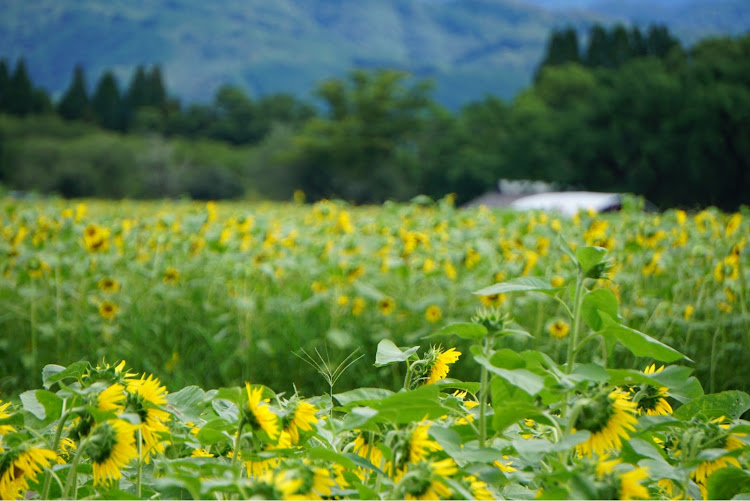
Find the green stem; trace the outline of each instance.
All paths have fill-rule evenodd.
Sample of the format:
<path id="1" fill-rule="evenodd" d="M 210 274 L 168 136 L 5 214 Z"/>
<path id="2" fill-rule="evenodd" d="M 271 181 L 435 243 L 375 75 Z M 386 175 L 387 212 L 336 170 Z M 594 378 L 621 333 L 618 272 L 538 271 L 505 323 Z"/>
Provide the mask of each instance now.
<path id="1" fill-rule="evenodd" d="M 62 413 L 60 419 L 59 419 L 52 446 L 52 449 L 56 454 L 58 449 L 64 424 L 71 412 L 65 410 L 66 400 L 63 400 L 62 406 Z M 49 499 L 49 490 L 51 486 L 52 475 L 50 471 L 45 480 L 42 492 L 41 499 Z"/>
<path id="2" fill-rule="evenodd" d="M 35 297 L 32 297 L 30 303 L 30 327 L 31 345 L 32 365 L 31 370 L 33 374 L 37 374 L 38 364 L 38 343 L 37 334 L 35 326 L 36 322 L 35 320 L 36 312 L 36 302 Z"/>
<path id="3" fill-rule="evenodd" d="M 81 442 L 78 448 L 71 464 L 65 486 L 62 493 L 61 499 L 75 499 L 75 497 L 71 498 L 69 494 L 72 487 L 76 484 L 77 468 L 84 451 L 88 444 L 88 437 Z"/>
<path id="4" fill-rule="evenodd" d="M 715 371 L 716 365 L 717 345 L 717 341 L 721 332 L 720 327 L 718 327 L 713 337 L 711 349 L 710 367 L 709 382 L 709 393 L 715 393 Z"/>
<path id="5" fill-rule="evenodd" d="M 137 497 L 141 499 L 142 485 L 142 473 L 143 461 L 142 452 L 143 454 L 142 445 L 143 440 L 142 437 L 142 431 L 139 427 L 137 432 L 138 442 L 138 447 L 137 445 L 138 453 L 137 475 L 136 480 L 136 487 Z"/>
<path id="6" fill-rule="evenodd" d="M 583 298 L 583 283 L 584 279 L 583 270 L 579 269 L 576 283 L 573 318 L 573 327 L 569 341 L 567 359 L 566 373 L 571 374 L 574 366 L 576 353 L 576 348 L 581 322 L 581 310 Z"/>
<path id="7" fill-rule="evenodd" d="M 234 441 L 234 450 L 232 460 L 232 468 L 235 468 L 239 460 L 239 444 L 242 430 L 244 426 L 245 422 L 244 418 L 240 418 L 237 430 Z"/>
<path id="8" fill-rule="evenodd" d="M 481 367 L 480 384 L 480 396 L 479 419 L 479 444 L 482 449 L 486 446 L 486 409 L 488 393 L 488 370 L 483 366 Z M 483 341 L 483 354 L 486 358 L 487 350 L 486 337 Z"/>

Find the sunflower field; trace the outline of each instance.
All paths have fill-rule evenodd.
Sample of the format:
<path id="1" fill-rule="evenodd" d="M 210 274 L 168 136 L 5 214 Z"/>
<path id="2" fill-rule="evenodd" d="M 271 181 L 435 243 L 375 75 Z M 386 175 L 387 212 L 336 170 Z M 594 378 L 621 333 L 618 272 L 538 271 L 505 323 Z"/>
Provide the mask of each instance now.
<path id="1" fill-rule="evenodd" d="M 435 202 L 423 197 L 408 204 L 356 207 L 335 200 L 305 204 L 301 193 L 290 203 L 223 203 L 21 199 L 0 199 L 0 496 L 4 499 L 326 499 L 608 499 L 743 498 L 750 495 L 750 423 L 742 419 L 750 407 L 750 322 L 747 300 L 749 214 L 714 211 L 643 213 L 634 198 L 621 214 L 582 212 L 571 218 L 540 212 L 454 207 L 451 196 Z"/>

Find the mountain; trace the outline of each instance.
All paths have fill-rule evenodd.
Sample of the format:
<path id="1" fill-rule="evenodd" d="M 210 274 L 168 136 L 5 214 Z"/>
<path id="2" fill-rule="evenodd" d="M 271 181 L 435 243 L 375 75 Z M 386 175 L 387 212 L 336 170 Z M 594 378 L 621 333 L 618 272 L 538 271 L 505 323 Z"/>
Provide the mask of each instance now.
<path id="1" fill-rule="evenodd" d="M 550 9 L 551 0 L 273 0 L 226 0 L 219 2 L 192 0 L 3 0 L 3 13 L 0 17 L 0 55 L 12 63 L 24 56 L 34 82 L 57 96 L 69 85 L 74 65 L 83 63 L 91 88 L 104 70 L 113 69 L 124 87 L 138 64 L 160 64 L 170 92 L 185 101 L 209 101 L 221 83 L 242 85 L 256 96 L 274 92 L 290 92 L 307 99 L 319 80 L 341 76 L 354 67 L 392 67 L 407 70 L 417 76 L 435 78 L 435 98 L 452 108 L 490 93 L 508 98 L 527 85 L 540 60 L 551 28 L 570 24 L 584 31 L 591 23 L 630 19 L 621 8 L 625 1 L 567 0 L 569 7 Z M 705 4 L 728 6 L 726 11 L 716 8 L 716 18 L 734 19 L 748 29 L 746 0 L 713 0 Z M 692 18 L 681 19 L 681 26 L 692 29 Z M 676 10 L 688 0 L 670 0 Z"/>

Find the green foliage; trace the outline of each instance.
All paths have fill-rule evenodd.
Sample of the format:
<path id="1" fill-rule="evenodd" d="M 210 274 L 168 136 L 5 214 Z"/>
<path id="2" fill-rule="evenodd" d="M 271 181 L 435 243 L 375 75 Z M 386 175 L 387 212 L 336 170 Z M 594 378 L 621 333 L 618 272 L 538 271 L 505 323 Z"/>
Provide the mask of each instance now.
<path id="1" fill-rule="evenodd" d="M 57 106 L 57 112 L 64 120 L 87 120 L 91 119 L 92 111 L 90 105 L 83 67 L 79 65 L 74 70 L 73 79 L 69 87 L 62 97 Z"/>

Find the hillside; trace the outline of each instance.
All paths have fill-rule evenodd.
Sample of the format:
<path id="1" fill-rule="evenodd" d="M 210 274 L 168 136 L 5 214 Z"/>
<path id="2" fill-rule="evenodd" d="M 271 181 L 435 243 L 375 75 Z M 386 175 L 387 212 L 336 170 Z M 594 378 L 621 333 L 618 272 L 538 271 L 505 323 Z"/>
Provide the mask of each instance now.
<path id="1" fill-rule="evenodd" d="M 436 78 L 436 98 L 451 108 L 489 93 L 508 98 L 529 83 L 530 76 L 539 62 L 550 29 L 568 23 L 582 28 L 594 21 L 607 21 L 606 12 L 577 10 L 554 11 L 519 0 L 275 0 L 229 0 L 222 2 L 205 2 L 198 0 L 5 0 L 0 18 L 0 55 L 12 61 L 21 56 L 25 57 L 34 81 L 57 96 L 68 85 L 74 64 L 84 64 L 91 87 L 104 69 L 114 69 L 123 86 L 137 64 L 161 63 L 170 91 L 186 101 L 208 101 L 221 83 L 241 84 L 255 96 L 284 90 L 307 98 L 318 80 L 339 75 L 354 67 L 386 66 L 405 69 L 419 76 Z"/>

